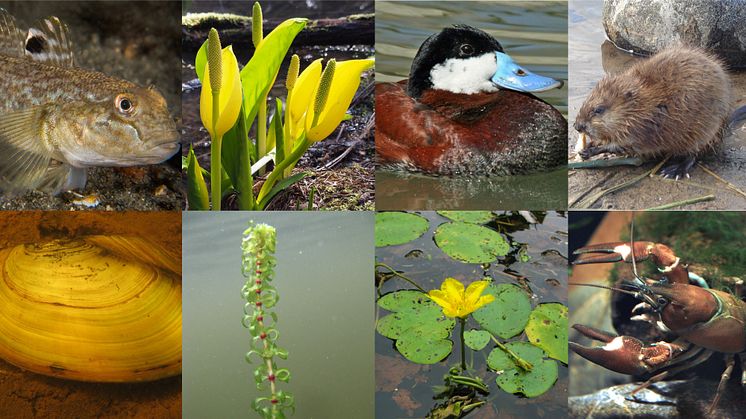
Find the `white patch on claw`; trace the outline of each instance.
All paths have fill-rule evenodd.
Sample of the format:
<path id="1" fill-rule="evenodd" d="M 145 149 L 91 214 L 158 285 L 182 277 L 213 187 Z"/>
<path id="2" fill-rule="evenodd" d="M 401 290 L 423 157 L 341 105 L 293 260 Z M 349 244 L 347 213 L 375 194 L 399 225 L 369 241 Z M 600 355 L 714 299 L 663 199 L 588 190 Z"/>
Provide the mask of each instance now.
<path id="1" fill-rule="evenodd" d="M 621 245 L 617 246 L 613 249 L 615 251 L 614 252 L 619 254 L 622 256 L 622 260 L 626 261 L 632 251 L 630 246 L 626 244 Z"/>
<path id="2" fill-rule="evenodd" d="M 613 339 L 613 340 L 602 347 L 605 351 L 614 351 L 625 348 L 624 347 L 623 337 L 619 336 Z"/>
<path id="3" fill-rule="evenodd" d="M 463 59 L 464 58 L 451 58 L 440 64 L 435 65 L 430 72 L 430 78 L 434 89 L 446 90 L 454 93 L 473 94 L 483 92 L 495 92 L 499 89 L 491 80 L 497 69 L 496 57 L 494 52 L 489 52 L 480 56 Z"/>

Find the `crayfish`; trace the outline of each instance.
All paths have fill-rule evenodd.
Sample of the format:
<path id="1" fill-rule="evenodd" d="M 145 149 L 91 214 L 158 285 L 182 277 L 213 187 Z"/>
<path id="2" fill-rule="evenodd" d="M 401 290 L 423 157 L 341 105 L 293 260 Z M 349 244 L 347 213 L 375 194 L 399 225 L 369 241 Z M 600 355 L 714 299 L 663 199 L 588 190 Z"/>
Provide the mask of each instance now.
<path id="1" fill-rule="evenodd" d="M 607 263 L 624 261 L 632 264 L 634 275 L 633 280 L 625 280 L 613 287 L 588 284 L 573 284 L 605 288 L 632 296 L 640 302 L 632 309 L 633 319 L 647 321 L 672 338 L 648 344 L 633 336 L 618 335 L 575 323 L 572 327 L 587 337 L 605 343 L 599 347 L 586 347 L 573 342 L 569 343 L 571 349 L 583 358 L 610 370 L 629 375 L 642 375 L 649 378 L 634 390 L 633 394 L 657 382 L 687 370 L 705 361 L 715 352 L 725 354 L 726 366 L 709 409 L 714 410 L 731 375 L 738 355 L 743 372 L 741 383 L 746 388 L 746 304 L 741 298 L 741 281 L 736 283 L 736 294 L 708 288 L 706 282 L 696 275 L 688 272 L 688 268 L 667 245 L 645 241 L 634 241 L 632 225 L 631 241 L 596 244 L 580 248 L 573 253 L 580 256 L 573 264 Z M 637 261 L 651 260 L 661 273 L 661 278 L 654 280 L 637 275 Z"/>

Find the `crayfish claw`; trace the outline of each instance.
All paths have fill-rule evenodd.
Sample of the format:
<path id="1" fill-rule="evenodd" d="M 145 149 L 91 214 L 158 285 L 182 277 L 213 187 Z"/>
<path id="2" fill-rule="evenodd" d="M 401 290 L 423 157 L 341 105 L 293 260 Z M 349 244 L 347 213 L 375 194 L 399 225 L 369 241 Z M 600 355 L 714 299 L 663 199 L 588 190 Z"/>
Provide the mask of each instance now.
<path id="1" fill-rule="evenodd" d="M 650 254 L 650 250 L 655 244 L 651 242 L 634 242 L 631 247 L 630 242 L 609 242 L 582 247 L 576 250 L 573 254 L 581 255 L 573 264 L 581 265 L 582 264 L 617 262 L 622 261 L 629 262 L 633 261 L 631 255 L 634 248 L 634 259 L 637 261 L 646 260 Z"/>
<path id="2" fill-rule="evenodd" d="M 573 342 L 569 342 L 569 348 L 582 357 L 596 364 L 613 371 L 629 375 L 638 375 L 652 372 L 669 364 L 672 358 L 684 351 L 681 346 L 664 342 L 660 342 L 650 345 L 646 345 L 640 340 L 630 336 L 619 336 L 590 327 L 576 324 L 572 327 L 587 337 L 606 343 L 599 347 L 586 347 Z"/>

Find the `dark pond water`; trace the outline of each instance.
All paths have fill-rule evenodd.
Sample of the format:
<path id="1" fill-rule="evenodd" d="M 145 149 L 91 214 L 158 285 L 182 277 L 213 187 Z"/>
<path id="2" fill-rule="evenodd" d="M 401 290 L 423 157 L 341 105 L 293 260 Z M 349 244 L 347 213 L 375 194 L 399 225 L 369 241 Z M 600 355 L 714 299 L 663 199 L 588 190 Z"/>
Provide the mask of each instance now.
<path id="1" fill-rule="evenodd" d="M 450 258 L 437 247 L 433 239 L 435 228 L 449 220 L 433 212 L 419 213 L 430 221 L 430 230 L 415 241 L 402 245 L 376 248 L 376 261 L 385 263 L 412 279 L 427 290 L 438 288 L 445 277 L 452 277 L 466 283 L 488 276 L 497 284 L 508 283 L 516 284 L 530 290 L 532 306 L 546 302 L 567 303 L 567 219 L 563 213 L 549 212 L 540 224 L 526 225 L 509 234 L 512 242 L 526 245 L 529 261 L 522 262 L 512 259 L 486 265 L 463 263 Z M 381 418 L 424 417 L 439 401 L 433 399 L 433 386 L 443 385 L 443 377 L 451 366 L 458 364 L 460 359 L 460 346 L 454 344 L 454 351 L 444 361 L 430 366 L 413 364 L 396 351 L 392 340 L 376 334 L 376 416 Z M 555 386 L 546 393 L 532 400 L 503 392 L 496 385 L 494 372 L 486 372 L 482 378 L 491 390 L 486 405 L 466 416 L 476 418 L 505 417 L 533 418 L 538 417 L 565 417 L 567 402 L 567 367 L 559 363 L 559 378 Z M 405 281 L 390 279 L 384 282 L 382 293 L 411 288 Z M 475 371 L 485 371 L 485 355 L 480 352 L 471 356 L 470 350 L 467 359 L 473 359 Z M 525 333 L 509 340 L 526 340 Z M 397 370 L 404 370 L 408 373 L 403 377 L 397 375 Z M 379 318 L 389 312 L 380 309 Z M 497 228 L 496 224 L 488 224 L 493 228 Z"/>
<path id="2" fill-rule="evenodd" d="M 451 24 L 466 23 L 484 30 L 497 38 L 508 53 L 519 63 L 540 74 L 567 81 L 567 2 L 516 2 L 376 2 L 376 82 L 395 82 L 407 77 L 411 63 L 421 43 L 430 35 Z M 376 180 L 376 204 L 378 209 L 398 209 L 489 208 L 552 209 L 565 208 L 567 204 L 567 174 L 564 169 L 553 172 L 533 175 L 490 179 L 460 179 L 469 182 L 469 186 L 452 186 L 460 180 L 429 177 L 425 181 L 421 175 L 380 173 Z M 537 94 L 567 115 L 567 87 Z M 503 194 L 507 195 L 506 201 L 520 201 L 514 206 L 496 206 L 495 201 Z M 462 190 L 468 190 L 468 200 L 463 198 Z M 453 204 L 446 207 L 439 204 L 444 200 Z M 408 198 L 416 193 L 417 199 Z"/>

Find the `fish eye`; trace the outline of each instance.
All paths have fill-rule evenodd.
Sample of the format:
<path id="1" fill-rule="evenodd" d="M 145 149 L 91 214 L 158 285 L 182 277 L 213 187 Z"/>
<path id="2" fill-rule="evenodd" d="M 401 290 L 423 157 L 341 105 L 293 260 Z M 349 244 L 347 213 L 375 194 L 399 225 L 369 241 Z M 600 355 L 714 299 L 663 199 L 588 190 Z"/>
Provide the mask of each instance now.
<path id="1" fill-rule="evenodd" d="M 466 55 L 472 55 L 474 52 L 474 48 L 472 45 L 468 44 L 463 44 L 460 46 L 460 50 L 461 54 Z"/>
<path id="2" fill-rule="evenodd" d="M 115 100 L 115 105 L 118 111 L 123 114 L 131 114 L 134 110 L 135 106 L 133 101 L 128 96 L 124 94 L 119 94 Z"/>

